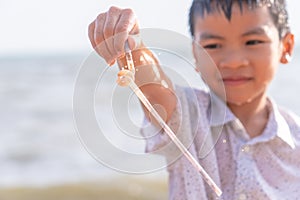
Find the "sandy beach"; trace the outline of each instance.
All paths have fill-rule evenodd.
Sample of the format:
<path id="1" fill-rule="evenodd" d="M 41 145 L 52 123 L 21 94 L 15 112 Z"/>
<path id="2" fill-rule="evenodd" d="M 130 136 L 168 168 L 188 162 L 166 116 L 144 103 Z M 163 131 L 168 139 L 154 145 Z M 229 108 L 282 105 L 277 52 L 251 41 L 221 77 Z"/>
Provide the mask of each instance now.
<path id="1" fill-rule="evenodd" d="M 125 177 L 120 178 L 116 178 L 108 181 L 88 182 L 77 183 L 51 186 L 49 187 L 20 187 L 12 188 L 0 189 L 0 199 L 3 200 L 55 200 L 87 200 L 120 200 L 118 199 L 127 200 L 162 200 L 167 199 L 167 185 L 166 181 L 148 180 L 144 180 L 139 178 Z"/>

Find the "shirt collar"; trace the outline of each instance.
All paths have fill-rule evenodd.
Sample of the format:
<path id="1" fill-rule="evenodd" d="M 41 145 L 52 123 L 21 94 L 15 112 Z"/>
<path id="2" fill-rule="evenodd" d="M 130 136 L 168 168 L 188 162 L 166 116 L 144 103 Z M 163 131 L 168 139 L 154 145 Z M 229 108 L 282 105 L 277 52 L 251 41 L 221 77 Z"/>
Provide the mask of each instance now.
<path id="1" fill-rule="evenodd" d="M 252 143 L 267 141 L 277 136 L 279 138 L 287 144 L 294 149 L 295 147 L 295 143 L 291 134 L 290 129 L 286 121 L 280 112 L 274 100 L 269 97 L 269 118 L 268 123 L 262 135 L 258 137 L 253 139 Z M 210 124 L 212 126 L 222 126 L 229 122 L 238 120 L 235 116 L 230 110 L 224 101 L 220 99 L 217 95 L 212 92 L 210 93 L 211 103 L 209 110 Z"/>
<path id="2" fill-rule="evenodd" d="M 271 141 L 273 139 L 277 137 L 283 141 L 287 144 L 293 149 L 296 147 L 295 143 L 291 134 L 289 126 L 284 118 L 280 112 L 276 104 L 273 100 L 269 98 L 268 100 L 269 118 L 266 126 L 262 134 L 261 135 L 250 140 L 248 143 L 250 145 L 258 143 Z"/>
<path id="3" fill-rule="evenodd" d="M 276 136 L 278 137 L 292 148 L 294 149 L 296 145 L 291 134 L 289 126 L 284 118 L 281 114 L 275 102 L 271 99 L 269 99 L 270 103 L 270 115 L 269 120 L 270 124 L 273 124 L 274 126 Z"/>

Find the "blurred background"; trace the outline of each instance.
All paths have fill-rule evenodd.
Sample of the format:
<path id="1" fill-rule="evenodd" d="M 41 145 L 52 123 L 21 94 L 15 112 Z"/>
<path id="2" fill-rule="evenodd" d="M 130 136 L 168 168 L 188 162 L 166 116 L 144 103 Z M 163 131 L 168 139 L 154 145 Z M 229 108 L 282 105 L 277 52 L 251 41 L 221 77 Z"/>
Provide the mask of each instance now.
<path id="1" fill-rule="evenodd" d="M 110 6 L 129 7 L 133 9 L 138 17 L 141 28 L 160 28 L 172 30 L 189 37 L 187 16 L 191 0 L 172 1 L 168 0 L 163 1 L 159 0 L 146 1 L 134 0 L 91 0 L 87 1 L 79 0 L 75 1 L 67 0 L 29 0 L 25 1 L 17 0 L 0 0 L 0 23 L 1 27 L 0 40 L 0 200 L 29 199 L 107 199 L 167 199 L 167 175 L 164 169 L 150 174 L 138 175 L 132 175 L 120 173 L 102 165 L 94 159 L 85 149 L 78 138 L 73 120 L 72 107 L 72 98 L 76 76 L 81 65 L 92 51 L 87 34 L 87 28 L 90 22 L 94 20 L 99 13 L 107 10 Z M 300 81 L 298 77 L 300 73 L 299 64 L 300 50 L 297 44 L 292 62 L 288 65 L 280 67 L 278 74 L 270 89 L 270 93 L 278 103 L 300 115 L 299 90 Z M 292 29 L 296 37 L 296 43 L 300 42 L 298 36 L 300 32 L 300 27 L 295 20 L 300 18 L 300 13 L 290 8 L 300 6 L 299 0 L 288 0 L 288 7 L 290 14 Z"/>

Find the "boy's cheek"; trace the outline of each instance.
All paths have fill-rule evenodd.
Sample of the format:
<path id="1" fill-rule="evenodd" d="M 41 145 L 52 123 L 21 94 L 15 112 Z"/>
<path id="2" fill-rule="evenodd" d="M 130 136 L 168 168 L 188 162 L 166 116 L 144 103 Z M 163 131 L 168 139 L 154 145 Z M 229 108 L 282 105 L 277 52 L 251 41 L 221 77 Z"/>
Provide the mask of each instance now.
<path id="1" fill-rule="evenodd" d="M 215 66 L 215 64 L 212 58 L 207 52 L 207 51 L 200 46 L 198 45 L 194 45 L 193 48 L 193 52 L 196 63 L 196 66 L 200 69 L 201 69 L 208 66 Z"/>
<path id="2" fill-rule="evenodd" d="M 205 83 L 213 90 L 220 90 L 217 88 L 224 88 L 221 75 L 216 63 L 215 62 L 217 58 L 213 57 L 204 49 L 199 45 L 194 43 L 193 47 L 193 51 L 195 60 L 196 61 L 195 65 L 195 70 L 200 73 L 201 76 Z"/>
<path id="3" fill-rule="evenodd" d="M 202 56 L 199 56 L 197 59 L 195 70 L 196 68 L 196 70 L 200 75 L 202 79 L 209 88 L 212 91 L 219 97 L 224 100 L 225 100 L 226 96 L 225 88 L 224 83 L 223 83 L 221 74 L 219 70 L 213 60 L 206 54 L 202 54 Z"/>
<path id="4" fill-rule="evenodd" d="M 219 70 L 215 62 L 214 61 L 208 54 L 204 53 L 203 54 L 197 57 L 196 62 L 196 71 L 200 72 L 206 79 L 211 78 L 217 78 L 216 74 L 220 73 L 219 72 Z"/>

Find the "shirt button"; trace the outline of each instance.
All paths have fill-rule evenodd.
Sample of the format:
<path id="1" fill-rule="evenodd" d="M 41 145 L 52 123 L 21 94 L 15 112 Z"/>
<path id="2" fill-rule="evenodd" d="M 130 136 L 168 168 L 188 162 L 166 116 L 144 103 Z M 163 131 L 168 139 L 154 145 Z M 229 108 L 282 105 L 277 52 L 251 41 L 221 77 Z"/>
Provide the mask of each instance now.
<path id="1" fill-rule="evenodd" d="M 246 194 L 242 193 L 241 193 L 238 198 L 240 200 L 246 200 L 247 198 Z"/>

